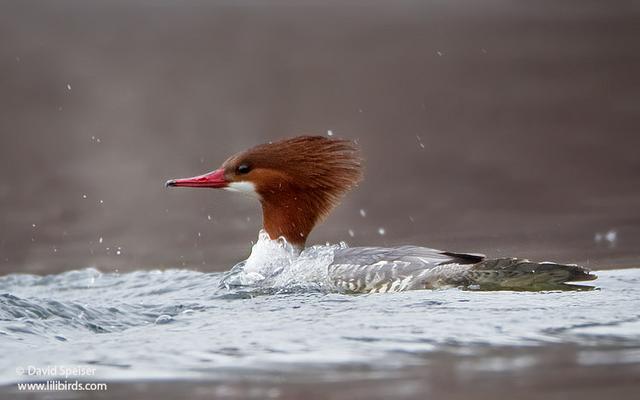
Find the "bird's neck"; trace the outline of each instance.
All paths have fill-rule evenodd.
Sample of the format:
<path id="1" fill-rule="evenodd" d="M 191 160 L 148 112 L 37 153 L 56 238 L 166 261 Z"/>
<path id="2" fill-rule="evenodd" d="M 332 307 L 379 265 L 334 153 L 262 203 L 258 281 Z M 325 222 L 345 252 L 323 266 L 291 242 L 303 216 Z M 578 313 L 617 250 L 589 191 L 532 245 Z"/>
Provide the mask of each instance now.
<path id="1" fill-rule="evenodd" d="M 308 236 L 318 221 L 320 216 L 318 209 L 319 206 L 312 196 L 307 195 L 303 193 L 280 195 L 274 192 L 272 195 L 262 199 L 261 203 L 263 212 L 263 227 L 273 241 L 274 240 L 283 236 L 290 244 L 303 249 Z"/>

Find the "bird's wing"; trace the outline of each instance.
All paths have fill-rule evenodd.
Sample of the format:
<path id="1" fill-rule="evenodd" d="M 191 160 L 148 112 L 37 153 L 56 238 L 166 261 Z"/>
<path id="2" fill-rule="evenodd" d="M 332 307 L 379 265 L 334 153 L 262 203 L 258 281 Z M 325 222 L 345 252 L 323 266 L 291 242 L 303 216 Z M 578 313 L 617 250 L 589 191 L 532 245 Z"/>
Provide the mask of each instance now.
<path id="1" fill-rule="evenodd" d="M 459 280 L 466 279 L 464 273 L 472 265 L 479 263 L 485 259 L 484 255 L 447 252 L 429 248 L 416 246 L 403 246 L 391 248 L 371 247 L 359 247 L 339 249 L 335 252 L 333 261 L 329 266 L 329 276 L 332 283 L 340 289 L 353 292 L 374 292 L 395 291 L 411 289 L 417 284 L 427 288 L 430 282 L 445 282 L 452 285 L 467 283 Z"/>

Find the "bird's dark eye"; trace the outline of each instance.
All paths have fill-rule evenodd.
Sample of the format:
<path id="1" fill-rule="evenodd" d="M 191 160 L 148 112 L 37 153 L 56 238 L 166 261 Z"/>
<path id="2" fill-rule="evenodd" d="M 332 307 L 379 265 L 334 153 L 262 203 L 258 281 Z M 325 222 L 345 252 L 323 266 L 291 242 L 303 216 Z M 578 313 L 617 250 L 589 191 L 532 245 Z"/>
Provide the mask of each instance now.
<path id="1" fill-rule="evenodd" d="M 237 167 L 237 172 L 240 174 L 245 174 L 249 172 L 251 168 L 246 164 L 242 164 Z"/>

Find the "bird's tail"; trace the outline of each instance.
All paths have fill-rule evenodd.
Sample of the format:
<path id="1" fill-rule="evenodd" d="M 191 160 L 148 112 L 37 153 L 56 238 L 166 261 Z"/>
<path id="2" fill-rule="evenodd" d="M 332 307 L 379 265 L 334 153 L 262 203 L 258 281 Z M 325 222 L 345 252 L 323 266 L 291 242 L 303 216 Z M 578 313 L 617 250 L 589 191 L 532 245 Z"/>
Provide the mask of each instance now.
<path id="1" fill-rule="evenodd" d="M 567 282 L 591 281 L 598 277 L 585 268 L 575 265 L 566 265 L 549 262 L 536 263 L 525 259 L 507 258 L 485 260 L 473 266 L 467 272 L 467 278 L 471 285 L 487 290 L 505 289 L 528 290 L 563 289 L 592 288 L 588 286 L 571 285 Z"/>

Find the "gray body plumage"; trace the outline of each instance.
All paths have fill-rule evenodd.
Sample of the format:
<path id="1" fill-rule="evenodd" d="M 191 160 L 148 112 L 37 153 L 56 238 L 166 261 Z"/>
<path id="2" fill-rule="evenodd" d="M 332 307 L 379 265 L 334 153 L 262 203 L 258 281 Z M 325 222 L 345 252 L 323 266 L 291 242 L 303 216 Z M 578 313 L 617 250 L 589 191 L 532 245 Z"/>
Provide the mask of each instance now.
<path id="1" fill-rule="evenodd" d="M 336 250 L 333 261 L 328 268 L 330 282 L 337 288 L 347 292 L 368 293 L 449 287 L 473 287 L 481 289 L 505 289 L 536 290 L 568 287 L 565 282 L 592 280 L 597 278 L 586 269 L 580 266 L 551 263 L 538 263 L 516 258 L 487 259 L 484 255 L 447 252 L 418 246 L 403 246 L 392 248 L 368 247 L 345 248 Z"/>

